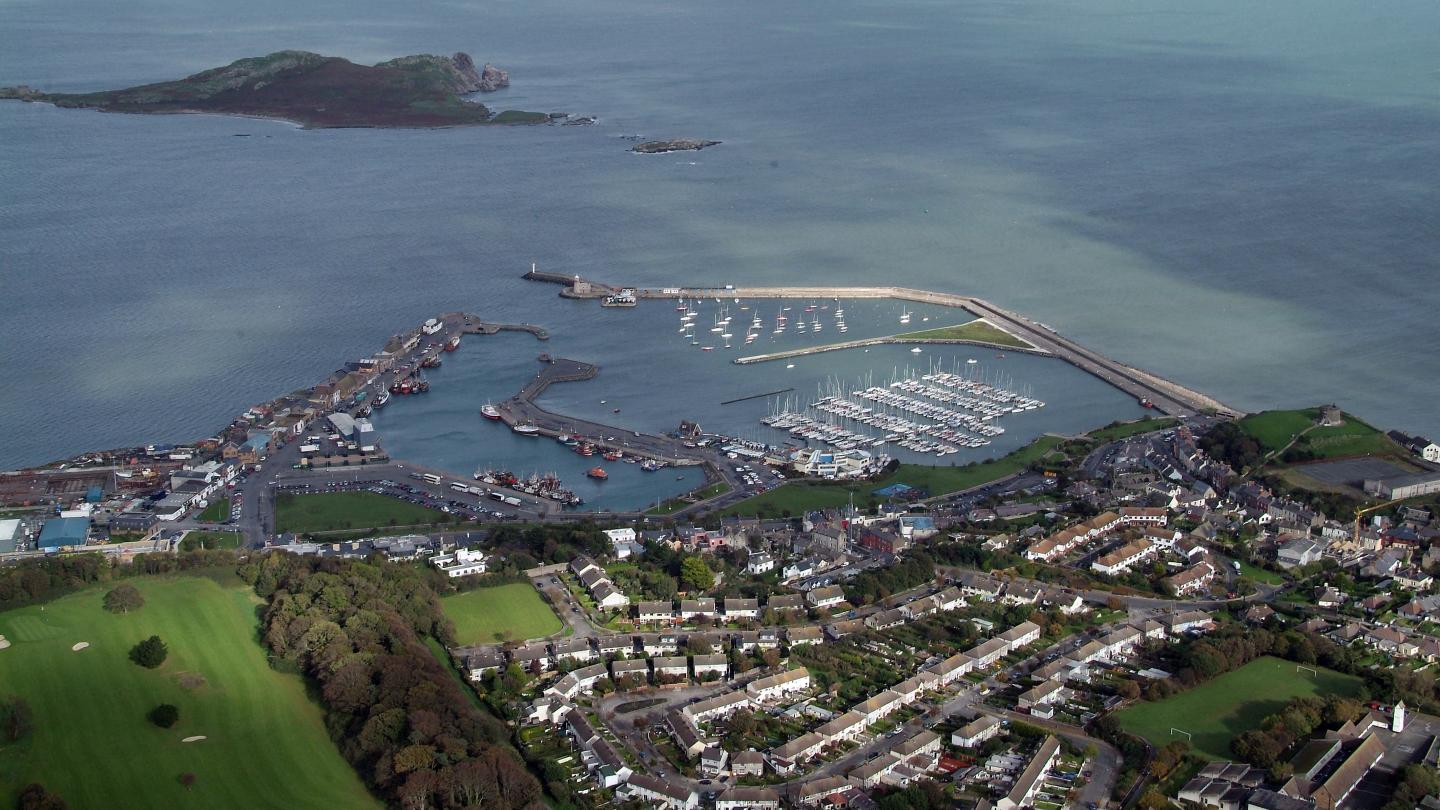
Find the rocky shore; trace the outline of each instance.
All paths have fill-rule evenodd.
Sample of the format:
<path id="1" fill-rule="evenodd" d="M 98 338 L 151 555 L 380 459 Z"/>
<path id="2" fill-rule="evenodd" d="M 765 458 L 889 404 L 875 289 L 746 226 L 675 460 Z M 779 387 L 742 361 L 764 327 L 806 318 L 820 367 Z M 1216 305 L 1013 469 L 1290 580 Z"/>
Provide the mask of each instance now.
<path id="1" fill-rule="evenodd" d="M 649 141 L 638 144 L 631 149 L 632 152 L 643 154 L 658 154 L 679 151 L 695 151 L 720 144 L 720 141 L 704 140 L 689 138 L 677 138 L 675 139 Z"/>

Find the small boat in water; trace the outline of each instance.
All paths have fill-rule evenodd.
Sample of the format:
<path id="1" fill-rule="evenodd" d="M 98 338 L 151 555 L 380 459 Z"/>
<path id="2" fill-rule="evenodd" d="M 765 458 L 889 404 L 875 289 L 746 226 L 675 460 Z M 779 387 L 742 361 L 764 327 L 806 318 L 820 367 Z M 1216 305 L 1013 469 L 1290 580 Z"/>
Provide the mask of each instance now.
<path id="1" fill-rule="evenodd" d="M 915 347 L 910 350 L 912 354 L 913 353 L 922 353 L 922 349 L 918 347 Z"/>
<path id="2" fill-rule="evenodd" d="M 381 391 L 374 401 L 373 404 L 375 408 L 380 408 L 389 402 L 390 396 L 389 391 Z"/>
<path id="3" fill-rule="evenodd" d="M 514 425 L 511 429 L 517 434 L 529 436 L 538 436 L 539 432 L 539 428 L 532 423 L 527 422 Z"/>
<path id="4" fill-rule="evenodd" d="M 604 480 L 608 479 L 608 474 L 602 467 L 596 466 L 587 471 L 586 475 L 593 479 L 600 480 Z"/>
<path id="5" fill-rule="evenodd" d="M 659 471 L 660 465 L 653 459 L 651 460 L 646 460 L 641 466 L 642 471 L 651 472 Z"/>
<path id="6" fill-rule="evenodd" d="M 480 413 L 486 418 L 492 420 L 501 420 L 501 415 L 497 407 L 488 402 L 480 408 Z"/>
<path id="7" fill-rule="evenodd" d="M 449 339 L 444 346 L 444 351 L 448 352 L 452 352 L 458 349 L 461 339 L 459 335 L 455 335 Z"/>

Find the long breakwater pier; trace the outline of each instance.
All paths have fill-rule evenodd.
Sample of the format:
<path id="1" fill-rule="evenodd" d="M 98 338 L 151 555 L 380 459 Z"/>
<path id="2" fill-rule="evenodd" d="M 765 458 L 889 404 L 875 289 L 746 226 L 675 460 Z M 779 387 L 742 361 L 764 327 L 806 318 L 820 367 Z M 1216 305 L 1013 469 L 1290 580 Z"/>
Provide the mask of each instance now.
<path id="1" fill-rule="evenodd" d="M 1229 416 L 1241 416 L 1244 412 L 1158 375 L 1124 364 L 1067 338 L 1052 329 L 978 297 L 901 287 L 799 286 L 755 287 L 728 286 L 719 288 L 702 287 L 631 288 L 638 299 L 718 298 L 759 299 L 817 299 L 821 298 L 858 299 L 890 299 L 958 308 L 1029 344 L 1031 349 L 1003 346 L 1004 351 L 1020 351 L 1053 356 L 1103 380 L 1161 412 L 1177 417 L 1205 411 Z M 563 296 L 576 298 L 599 298 L 617 293 L 622 287 L 567 275 L 532 271 L 524 278 L 564 286 Z M 947 342 L 906 340 L 896 335 L 741 358 L 745 362 L 760 362 L 820 352 L 886 343 L 927 342 Z M 950 341 L 992 346 L 982 341 Z"/>

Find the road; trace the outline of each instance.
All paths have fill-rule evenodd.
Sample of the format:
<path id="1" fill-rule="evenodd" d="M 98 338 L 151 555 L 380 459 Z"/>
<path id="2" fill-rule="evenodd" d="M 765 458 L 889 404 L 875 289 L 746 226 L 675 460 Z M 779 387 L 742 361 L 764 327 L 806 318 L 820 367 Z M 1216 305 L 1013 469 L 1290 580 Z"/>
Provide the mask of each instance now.
<path id="1" fill-rule="evenodd" d="M 548 596 L 552 605 L 565 623 L 572 628 L 572 638 L 586 638 L 595 637 L 609 632 L 596 627 L 584 610 L 573 598 L 564 584 L 559 582 L 556 574 L 542 574 L 530 578 L 535 588 Z"/>
<path id="2" fill-rule="evenodd" d="M 985 707 L 981 712 L 1016 722 L 1020 722 L 1041 728 L 1065 739 L 1082 752 L 1092 745 L 1097 749 L 1097 756 L 1086 762 L 1086 769 L 1091 772 L 1091 776 L 1081 789 L 1078 806 L 1082 807 L 1093 801 L 1099 807 L 1106 807 L 1124 760 L 1119 751 L 1107 742 L 1089 736 L 1079 727 L 1012 711 Z"/>
<path id="3" fill-rule="evenodd" d="M 667 712 L 694 700 L 730 690 L 763 672 L 758 669 L 732 681 L 678 690 L 669 695 L 655 689 L 606 697 L 600 704 L 601 716 L 624 744 L 649 763 L 665 762 L 654 748 L 646 731 L 633 726 L 633 717 L 648 717 L 653 725 L 659 723 Z M 771 786 L 777 789 L 831 775 L 842 775 L 862 763 L 894 747 L 927 728 L 949 720 L 962 713 L 968 718 L 982 699 L 980 689 L 994 690 L 1004 686 L 996 679 L 997 671 L 979 685 L 964 681 L 963 688 L 933 710 L 920 714 L 888 733 L 870 738 L 858 748 L 793 778 Z M 1122 758 L 1116 749 L 1104 741 L 1089 737 L 1082 728 L 981 705 L 978 711 L 1044 728 L 1064 737 L 1082 751 L 1093 745 L 1099 753 L 1086 767 L 1093 773 L 1090 781 L 1082 788 L 1081 801 L 1105 806 L 1118 775 Z M 1071 635 L 1033 654 L 1004 672 L 1013 673 L 1029 670 L 1039 663 L 1072 651 L 1089 639 L 1085 636 Z M 664 697 L 665 703 L 616 718 L 614 707 L 648 697 Z M 666 780 L 700 792 L 723 789 L 724 784 L 706 784 L 669 771 L 664 765 Z M 1118 620 L 1102 627 L 1119 624 Z"/>

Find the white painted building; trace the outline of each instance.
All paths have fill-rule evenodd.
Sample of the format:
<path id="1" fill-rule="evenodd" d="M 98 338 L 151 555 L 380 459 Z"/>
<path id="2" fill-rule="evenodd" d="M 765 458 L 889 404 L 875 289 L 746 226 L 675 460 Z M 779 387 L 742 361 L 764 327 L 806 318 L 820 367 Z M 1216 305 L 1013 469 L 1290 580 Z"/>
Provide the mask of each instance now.
<path id="1" fill-rule="evenodd" d="M 430 563 L 436 568 L 451 578 L 482 574 L 486 572 L 487 566 L 486 556 L 482 551 L 462 548 L 457 548 L 453 553 L 434 556 L 430 558 Z"/>

